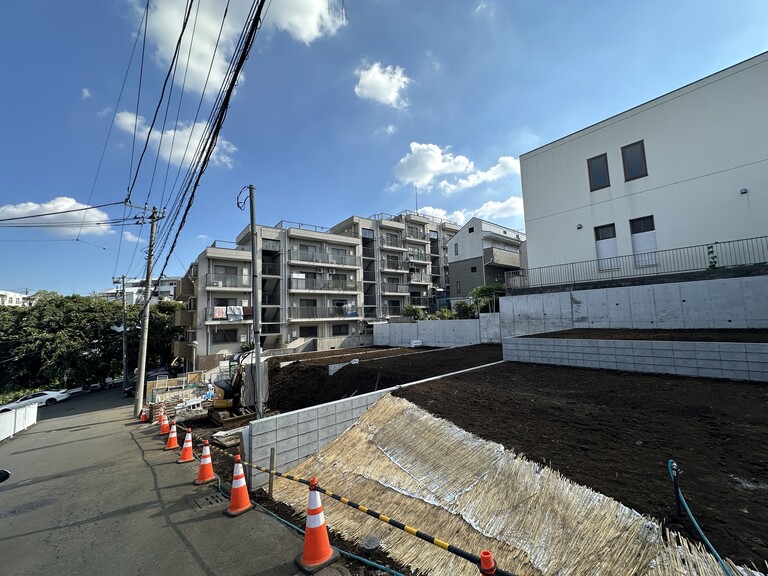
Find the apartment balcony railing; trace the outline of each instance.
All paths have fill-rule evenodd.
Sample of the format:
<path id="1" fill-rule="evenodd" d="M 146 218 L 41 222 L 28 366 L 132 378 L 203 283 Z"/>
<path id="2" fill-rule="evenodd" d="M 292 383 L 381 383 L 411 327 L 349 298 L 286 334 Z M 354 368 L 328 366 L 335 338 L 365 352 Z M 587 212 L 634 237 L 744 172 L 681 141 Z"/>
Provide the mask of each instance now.
<path id="1" fill-rule="evenodd" d="M 421 241 L 428 241 L 426 234 L 420 231 L 408 230 L 406 232 L 406 238 Z"/>
<path id="2" fill-rule="evenodd" d="M 279 264 L 273 263 L 262 263 L 262 275 L 266 275 L 279 276 L 280 274 L 280 268 Z"/>
<path id="3" fill-rule="evenodd" d="M 399 306 L 382 306 L 382 316 L 401 316 L 401 312 L 402 308 Z"/>
<path id="4" fill-rule="evenodd" d="M 251 284 L 251 280 L 249 275 L 219 274 L 210 273 L 206 275 L 206 286 L 212 287 L 235 288 L 248 288 Z"/>
<path id="5" fill-rule="evenodd" d="M 301 307 L 292 307 L 288 308 L 288 318 L 292 320 L 301 319 L 315 319 L 338 318 L 358 318 L 359 315 L 355 307 L 349 308 L 339 306 L 323 307 L 316 306 L 308 307 Z"/>
<path id="6" fill-rule="evenodd" d="M 324 291 L 357 292 L 361 292 L 361 283 L 354 281 L 334 280 L 290 278 L 290 290 Z"/>
<path id="7" fill-rule="evenodd" d="M 425 252 L 421 251 L 409 250 L 407 258 L 412 261 L 416 261 L 428 263 L 431 262 L 431 256 Z"/>
<path id="8" fill-rule="evenodd" d="M 392 259 L 383 259 L 380 261 L 381 269 L 384 270 L 393 270 L 400 271 L 407 270 L 408 268 L 404 261 Z"/>
<path id="9" fill-rule="evenodd" d="M 396 293 L 400 294 L 409 292 L 409 285 L 405 284 L 395 283 L 382 283 L 381 288 L 383 293 Z"/>
<path id="10" fill-rule="evenodd" d="M 544 267 L 509 271 L 505 273 L 505 286 L 511 290 L 564 284 L 570 284 L 688 272 L 764 263 L 768 262 L 768 236 L 694 246 L 577 262 Z"/>
<path id="11" fill-rule="evenodd" d="M 423 307 L 427 307 L 429 304 L 429 297 L 411 297 L 410 300 L 410 304 L 414 306 Z"/>
<path id="12" fill-rule="evenodd" d="M 380 241 L 381 247 L 387 248 L 404 249 L 405 247 L 403 242 L 400 238 L 394 239 L 385 237 L 387 236 L 381 236 Z"/>
<path id="13" fill-rule="evenodd" d="M 409 276 L 409 281 L 412 283 L 431 283 L 431 275 L 426 273 L 411 273 Z"/>
<path id="14" fill-rule="evenodd" d="M 303 262 L 332 267 L 335 266 L 361 266 L 361 258 L 354 256 L 335 254 L 324 252 L 303 251 L 295 248 L 288 251 L 288 259 L 292 262 Z"/>
<path id="15" fill-rule="evenodd" d="M 230 306 L 205 307 L 205 315 L 206 321 L 229 322 L 236 323 L 251 322 L 253 319 L 253 307 Z"/>
<path id="16" fill-rule="evenodd" d="M 280 242 L 276 240 L 262 239 L 262 251 L 280 251 Z"/>

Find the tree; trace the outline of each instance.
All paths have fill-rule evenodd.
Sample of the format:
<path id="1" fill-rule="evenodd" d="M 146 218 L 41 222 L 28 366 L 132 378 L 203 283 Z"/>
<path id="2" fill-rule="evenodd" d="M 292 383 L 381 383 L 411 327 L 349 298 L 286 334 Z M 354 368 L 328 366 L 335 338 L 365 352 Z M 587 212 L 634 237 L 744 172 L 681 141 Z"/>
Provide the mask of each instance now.
<path id="1" fill-rule="evenodd" d="M 456 314 L 459 319 L 467 319 L 475 317 L 476 307 L 474 303 L 463 301 L 459 301 L 454 304 L 454 310 Z"/>
<path id="2" fill-rule="evenodd" d="M 495 312 L 499 310 L 498 302 L 499 294 L 505 294 L 505 289 L 503 284 L 497 283 L 495 284 L 485 285 L 476 287 L 470 291 L 469 295 L 476 304 L 476 309 L 480 312 Z"/>
<path id="3" fill-rule="evenodd" d="M 424 311 L 420 308 L 416 306 L 410 305 L 405 305 L 401 310 L 401 315 L 404 317 L 408 317 L 412 318 L 416 320 L 423 320 L 426 316 Z"/>

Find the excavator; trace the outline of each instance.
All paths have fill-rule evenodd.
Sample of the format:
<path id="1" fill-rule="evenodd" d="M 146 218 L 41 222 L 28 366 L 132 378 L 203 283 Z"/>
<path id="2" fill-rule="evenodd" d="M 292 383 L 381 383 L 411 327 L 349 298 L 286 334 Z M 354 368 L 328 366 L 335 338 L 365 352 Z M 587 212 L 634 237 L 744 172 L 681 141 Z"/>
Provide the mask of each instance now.
<path id="1" fill-rule="evenodd" d="M 244 389 L 247 384 L 245 373 L 246 366 L 244 361 L 250 352 L 235 354 L 229 362 L 229 377 L 220 379 L 213 382 L 214 394 L 212 407 L 208 411 L 208 417 L 226 430 L 241 426 L 254 419 L 258 416 L 257 406 L 253 405 L 244 405 L 244 397 L 255 398 L 255 393 L 248 395 Z"/>

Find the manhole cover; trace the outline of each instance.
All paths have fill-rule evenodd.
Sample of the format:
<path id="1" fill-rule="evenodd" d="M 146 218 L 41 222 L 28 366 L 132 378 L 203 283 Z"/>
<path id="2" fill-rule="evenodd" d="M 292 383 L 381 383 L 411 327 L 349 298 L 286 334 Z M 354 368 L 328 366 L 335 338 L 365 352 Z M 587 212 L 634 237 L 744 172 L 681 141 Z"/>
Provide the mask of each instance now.
<path id="1" fill-rule="evenodd" d="M 203 497 L 192 500 L 193 508 L 196 510 L 201 510 L 220 505 L 224 504 L 228 504 L 227 498 L 220 493 L 216 492 L 216 493 Z"/>

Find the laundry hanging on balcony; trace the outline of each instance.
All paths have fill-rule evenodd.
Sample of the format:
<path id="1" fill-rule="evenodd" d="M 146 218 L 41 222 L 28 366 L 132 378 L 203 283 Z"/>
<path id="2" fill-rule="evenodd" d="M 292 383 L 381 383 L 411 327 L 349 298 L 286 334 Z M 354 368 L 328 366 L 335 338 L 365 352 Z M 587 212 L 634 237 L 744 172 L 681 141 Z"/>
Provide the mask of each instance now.
<path id="1" fill-rule="evenodd" d="M 243 306 L 226 306 L 226 317 L 228 321 L 242 321 L 243 317 Z"/>
<path id="2" fill-rule="evenodd" d="M 227 318 L 227 306 L 213 306 L 213 312 L 212 319 L 217 320 L 223 320 Z"/>

